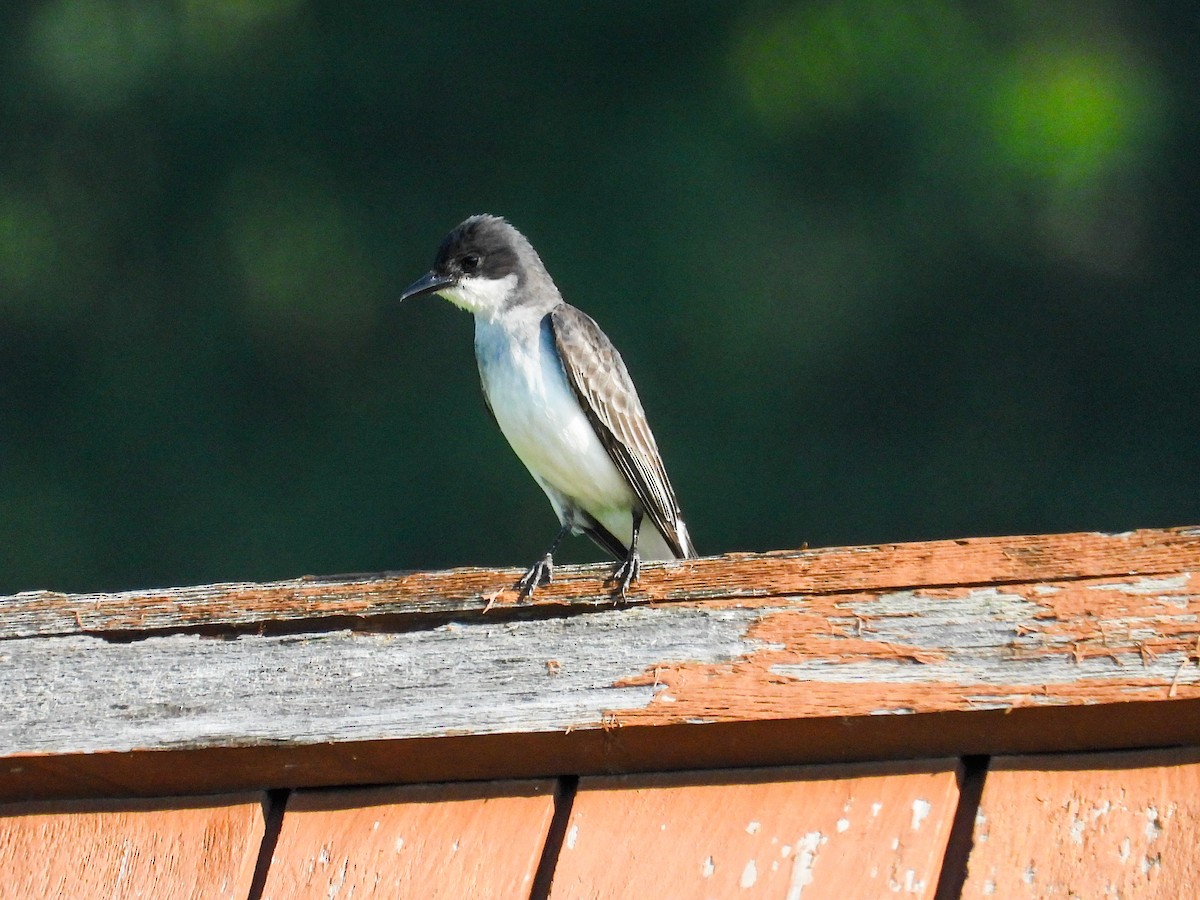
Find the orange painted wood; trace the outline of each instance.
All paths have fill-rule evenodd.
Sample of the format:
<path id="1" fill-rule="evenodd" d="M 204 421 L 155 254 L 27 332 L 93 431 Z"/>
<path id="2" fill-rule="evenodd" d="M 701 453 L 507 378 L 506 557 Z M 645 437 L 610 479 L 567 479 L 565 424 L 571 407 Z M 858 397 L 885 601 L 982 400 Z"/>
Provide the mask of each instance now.
<path id="1" fill-rule="evenodd" d="M 144 801 L 91 801 L 0 805 L 0 896 L 25 900 L 75 898 L 243 898 L 248 896 L 264 832 L 263 797 L 257 793 L 249 795 Z"/>
<path id="2" fill-rule="evenodd" d="M 974 830 L 974 840 L 963 897 L 1046 898 L 1200 898 L 1200 752 L 1193 749 L 1145 753 L 1003 758 L 994 761 L 986 781 Z"/>
<path id="3" fill-rule="evenodd" d="M 554 810 L 554 781 L 539 781 L 433 785 L 326 792 L 298 792 L 289 799 L 263 894 L 264 899 L 353 897 L 422 898 L 527 898 Z"/>
<path id="4" fill-rule="evenodd" d="M 884 766 L 849 766 L 587 778 L 581 780 L 553 877 L 550 896 L 556 900 L 572 898 L 659 897 L 835 898 L 933 896 L 958 797 L 954 760 Z"/>

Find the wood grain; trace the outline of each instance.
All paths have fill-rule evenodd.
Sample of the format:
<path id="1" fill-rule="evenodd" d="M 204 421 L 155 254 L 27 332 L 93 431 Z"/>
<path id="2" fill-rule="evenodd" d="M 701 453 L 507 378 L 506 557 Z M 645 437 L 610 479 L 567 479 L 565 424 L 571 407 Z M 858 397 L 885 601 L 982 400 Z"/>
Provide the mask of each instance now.
<path id="1" fill-rule="evenodd" d="M 933 896 L 958 797 L 953 760 L 885 767 L 849 766 L 581 779 L 552 883 L 551 898 L 672 897 L 834 898 L 900 895 L 925 898 Z"/>
<path id="2" fill-rule="evenodd" d="M 1008 758 L 995 760 L 988 775 L 974 829 L 974 840 L 963 897 L 1041 898 L 1046 897 L 1113 898 L 1179 898 L 1200 896 L 1200 752 L 1193 749 L 1150 753 Z"/>
<path id="3" fill-rule="evenodd" d="M 5 691 L 0 696 L 0 755 L 331 742 L 580 730 L 629 726 L 887 715 L 1180 700 L 1200 697 L 1200 576 L 1189 572 L 1161 577 L 773 598 L 765 602 L 719 600 L 606 610 L 544 619 L 451 623 L 396 633 L 337 631 L 300 635 L 243 635 L 228 641 L 195 634 L 172 634 L 119 643 L 82 635 L 8 641 L 0 645 Z"/>
<path id="4" fill-rule="evenodd" d="M 0 805 L 0 895 L 24 900 L 98 897 L 211 898 L 244 898 L 248 895 L 264 831 L 263 800 L 261 794 L 187 799 L 142 801 L 80 801 L 69 803 Z"/>
<path id="5" fill-rule="evenodd" d="M 528 896 L 554 811 L 554 781 L 434 785 L 327 792 L 300 791 L 289 799 L 262 898 L 410 897 L 415 898 L 491 898 Z"/>
<path id="6" fill-rule="evenodd" d="M 351 581 L 302 580 L 286 586 L 214 586 L 79 598 L 30 593 L 1 601 L 0 683 L 0 798 L 120 791 L 160 790 L 379 783 L 418 778 L 497 778 L 720 765 L 772 764 L 941 754 L 1126 748 L 1200 739 L 1200 529 L 1010 538 L 735 556 L 656 568 L 645 576 L 638 603 L 619 608 L 595 599 L 596 581 L 584 570 L 570 572 L 537 604 L 514 606 L 502 597 L 485 613 L 484 581 L 507 578 L 505 572 L 429 573 Z M 184 777 L 169 755 L 204 752 Z M 739 727 L 719 744 L 699 728 Z"/>

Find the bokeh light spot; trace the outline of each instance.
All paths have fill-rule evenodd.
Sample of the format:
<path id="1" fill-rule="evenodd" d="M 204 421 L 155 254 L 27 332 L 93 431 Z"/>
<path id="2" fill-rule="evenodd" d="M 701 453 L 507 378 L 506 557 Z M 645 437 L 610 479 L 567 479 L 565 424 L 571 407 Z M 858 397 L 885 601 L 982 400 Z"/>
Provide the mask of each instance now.
<path id="1" fill-rule="evenodd" d="M 184 0 L 180 6 L 180 23 L 188 48 L 197 53 L 219 57 L 243 47 L 247 39 L 254 37 L 273 24 L 290 18 L 304 5 L 304 0 Z"/>
<path id="2" fill-rule="evenodd" d="M 867 103 L 888 96 L 902 86 L 940 71 L 962 41 L 962 24 L 955 8 L 936 0 L 912 4 L 890 4 L 859 0 L 841 0 L 823 3 L 801 3 L 776 14 L 753 18 L 743 27 L 733 47 L 733 65 L 752 111 L 765 125 L 792 126 L 815 122 L 826 116 L 857 115 Z"/>
<path id="3" fill-rule="evenodd" d="M 1130 61 L 1113 56 L 1085 55 L 1065 49 L 1045 49 L 1021 56 L 1020 61 L 1001 76 L 996 86 L 993 125 L 993 139 L 1004 160 L 1024 175 L 1069 184 L 1085 184 L 1133 160 L 1159 128 L 1160 101 L 1150 79 Z"/>
<path id="4" fill-rule="evenodd" d="M 105 111 L 122 105 L 135 94 L 140 81 L 168 59 L 171 43 L 172 22 L 168 13 L 160 5 L 145 3 L 116 3 L 109 0 L 58 0 L 43 7 L 32 19 L 27 37 L 27 45 L 31 66 L 41 80 L 66 102 L 81 109 Z"/>
<path id="5" fill-rule="evenodd" d="M 244 172 L 234 177 L 226 197 L 227 241 L 244 279 L 251 318 L 263 321 L 271 328 L 296 329 L 341 340 L 348 331 L 360 329 L 368 320 L 375 291 L 373 271 L 361 242 L 360 230 L 332 187 L 304 177 L 281 178 L 278 174 Z"/>
<path id="6" fill-rule="evenodd" d="M 0 191 L 0 308 L 26 307 L 35 304 L 38 290 L 45 287 L 55 269 L 58 255 L 52 218 L 42 207 L 28 199 L 11 193 Z"/>

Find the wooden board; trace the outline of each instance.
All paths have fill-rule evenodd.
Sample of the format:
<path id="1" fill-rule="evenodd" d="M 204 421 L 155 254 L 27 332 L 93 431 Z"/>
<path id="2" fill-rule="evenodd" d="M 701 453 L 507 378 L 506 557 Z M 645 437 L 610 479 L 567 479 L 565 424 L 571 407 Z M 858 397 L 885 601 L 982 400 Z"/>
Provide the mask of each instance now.
<path id="1" fill-rule="evenodd" d="M 612 606 L 609 564 L 556 567 L 553 583 L 538 590 L 535 602 L 516 609 L 512 585 L 524 570 L 465 568 L 436 572 L 406 572 L 335 576 L 307 576 L 271 583 L 235 583 L 89 594 L 30 591 L 0 598 L 0 638 L 106 633 L 125 639 L 154 632 L 234 626 L 249 632 L 297 627 L 304 632 L 323 622 L 326 628 L 376 626 L 397 631 L 417 619 L 489 615 L 494 621 L 521 610 Z M 1088 577 L 1171 574 L 1196 569 L 1200 555 L 1200 526 L 1109 534 L 1094 533 L 976 538 L 895 544 L 731 554 L 683 561 L 645 564 L 629 595 L 631 603 L 747 598 L 963 585 L 1065 581 Z"/>
<path id="2" fill-rule="evenodd" d="M 461 898 L 528 897 L 554 810 L 554 781 L 415 786 L 364 790 L 296 793 L 289 799 L 262 898 L 315 898 L 377 896 L 393 898 Z"/>
<path id="3" fill-rule="evenodd" d="M 1041 898 L 1046 897 L 1113 898 L 1187 898 L 1200 896 L 1200 752 L 1193 749 L 1148 753 L 1006 758 L 994 761 L 986 781 L 974 830 L 974 840 L 963 897 Z"/>
<path id="4" fill-rule="evenodd" d="M 933 897 L 958 798 L 954 760 L 886 767 L 849 766 L 581 779 L 552 881 L 551 898 L 669 897 L 829 898 L 902 896 Z"/>
<path id="5" fill-rule="evenodd" d="M 150 801 L 101 801 L 0 805 L 0 895 L 23 900 L 114 897 L 193 898 L 247 898 L 264 833 L 263 795 L 243 795 Z"/>
<path id="6" fill-rule="evenodd" d="M 1200 529 L 1003 538 L 734 556 L 650 567 L 629 607 L 616 607 L 598 595 L 597 567 L 568 568 L 537 603 L 515 607 L 502 593 L 488 611 L 486 584 L 503 585 L 509 573 L 477 570 L 73 597 L 32 593 L 0 601 L 0 740 L 0 797 L 372 783 L 427 779 L 504 778 L 694 767 L 1149 746 L 1166 742 L 1200 742 Z M 201 754 L 181 767 L 179 753 Z"/>

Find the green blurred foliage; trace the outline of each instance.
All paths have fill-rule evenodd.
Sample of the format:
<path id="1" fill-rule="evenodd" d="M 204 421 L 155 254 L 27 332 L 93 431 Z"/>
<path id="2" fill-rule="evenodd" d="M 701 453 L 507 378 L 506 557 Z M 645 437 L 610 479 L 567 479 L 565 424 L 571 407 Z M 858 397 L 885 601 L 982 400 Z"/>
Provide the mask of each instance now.
<path id="1" fill-rule="evenodd" d="M 783 3 L 665 2 L 605 7 L 552 4 L 333 3 L 328 0 L 49 0 L 4 4 L 0 22 L 0 593 L 36 587 L 82 590 L 352 571 L 531 562 L 555 531 L 550 507 L 496 432 L 480 401 L 468 318 L 436 299 L 395 306 L 400 289 L 425 270 L 443 233 L 471 212 L 503 213 L 532 238 L 568 299 L 593 314 L 620 346 L 638 384 L 701 551 L 1200 523 L 1200 264 L 1200 23 L 1185 4 L 1094 0 L 1061 3 L 829 0 Z M 598 558 L 581 539 L 563 558 Z"/>

